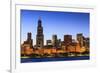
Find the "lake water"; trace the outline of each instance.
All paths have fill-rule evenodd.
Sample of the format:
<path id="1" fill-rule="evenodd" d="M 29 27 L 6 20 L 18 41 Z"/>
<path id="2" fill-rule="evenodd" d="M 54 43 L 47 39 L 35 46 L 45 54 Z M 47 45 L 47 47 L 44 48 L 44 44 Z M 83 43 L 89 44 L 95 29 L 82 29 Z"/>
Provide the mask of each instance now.
<path id="1" fill-rule="evenodd" d="M 91 58 L 88 56 L 80 56 L 76 57 L 72 57 L 60 58 L 21 58 L 21 63 L 27 63 L 40 62 L 44 62 L 57 61 L 67 61 L 80 60 L 89 60 Z"/>

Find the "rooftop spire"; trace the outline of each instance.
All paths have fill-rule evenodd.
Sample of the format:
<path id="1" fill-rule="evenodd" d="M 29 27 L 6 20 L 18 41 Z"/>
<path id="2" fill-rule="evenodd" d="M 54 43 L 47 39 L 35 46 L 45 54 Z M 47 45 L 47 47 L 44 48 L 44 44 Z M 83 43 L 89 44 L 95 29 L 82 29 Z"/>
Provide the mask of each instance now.
<path id="1" fill-rule="evenodd" d="M 41 27 L 42 25 L 41 16 L 39 16 L 38 23 L 38 27 Z"/>

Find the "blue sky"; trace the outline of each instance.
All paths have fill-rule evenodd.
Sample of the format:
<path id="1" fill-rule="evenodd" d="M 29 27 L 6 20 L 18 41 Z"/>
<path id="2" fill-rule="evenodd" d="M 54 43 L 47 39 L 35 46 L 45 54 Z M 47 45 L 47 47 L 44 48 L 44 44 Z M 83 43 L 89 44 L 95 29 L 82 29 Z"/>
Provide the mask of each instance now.
<path id="1" fill-rule="evenodd" d="M 74 40 L 76 38 L 76 34 L 79 33 L 83 33 L 84 36 L 89 37 L 89 23 L 90 25 L 89 20 L 90 15 L 89 13 L 69 12 L 62 12 L 48 11 L 44 11 L 28 10 L 21 10 L 21 17 L 20 15 L 21 19 L 21 42 L 25 41 L 27 38 L 27 34 L 28 32 L 32 32 L 33 43 L 35 44 L 36 40 L 36 36 L 37 32 L 38 21 L 39 17 L 41 17 L 43 29 L 44 37 L 44 41 L 49 40 L 47 39 L 52 39 L 52 35 L 55 34 L 57 34 L 57 37 L 61 39 L 63 42 L 63 37 L 65 34 L 69 34 L 73 36 Z"/>

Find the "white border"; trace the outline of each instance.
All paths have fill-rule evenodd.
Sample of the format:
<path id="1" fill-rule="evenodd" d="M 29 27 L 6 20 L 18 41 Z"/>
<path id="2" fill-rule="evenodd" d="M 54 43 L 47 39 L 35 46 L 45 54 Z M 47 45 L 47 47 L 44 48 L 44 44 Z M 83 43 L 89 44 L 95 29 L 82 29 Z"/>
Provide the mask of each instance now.
<path id="1" fill-rule="evenodd" d="M 74 6 L 75 7 L 67 6 L 53 6 L 33 5 L 16 4 L 13 11 L 12 16 L 12 25 L 13 23 L 12 28 L 12 47 L 11 51 L 12 55 L 11 55 L 12 57 L 11 62 L 12 60 L 11 69 L 13 70 L 10 70 L 14 73 L 15 71 L 16 73 L 20 71 L 24 72 L 26 71 L 30 72 L 28 71 L 32 71 L 36 72 L 40 70 L 41 71 L 48 70 L 63 69 L 81 67 L 94 66 L 96 62 L 96 56 L 95 52 L 96 54 L 95 50 L 96 50 L 95 44 L 96 40 L 94 39 L 95 35 L 94 36 L 95 32 L 95 21 L 94 23 L 95 19 L 94 8 Z M 90 14 L 90 40 L 91 38 L 90 43 L 90 60 L 86 60 L 74 61 L 66 61 L 52 62 L 48 62 L 32 63 L 20 63 L 20 43 L 19 45 L 20 41 L 20 9 L 36 10 L 56 11 L 60 11 L 67 12 L 67 11 L 74 12 L 89 12 Z"/>

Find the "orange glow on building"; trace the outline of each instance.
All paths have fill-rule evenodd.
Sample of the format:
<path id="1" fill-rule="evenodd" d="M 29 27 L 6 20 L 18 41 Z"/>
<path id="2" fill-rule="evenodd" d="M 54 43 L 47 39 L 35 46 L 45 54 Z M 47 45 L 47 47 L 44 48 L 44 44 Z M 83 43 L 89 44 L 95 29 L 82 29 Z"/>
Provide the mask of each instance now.
<path id="1" fill-rule="evenodd" d="M 30 48 L 30 45 L 27 44 L 21 45 L 21 54 L 27 55 L 36 54 L 40 55 L 45 54 L 50 54 L 48 55 L 53 54 L 65 53 L 72 52 L 76 52 L 81 53 L 86 51 L 86 48 L 84 47 L 80 47 L 79 43 L 75 43 L 77 44 L 73 46 L 73 45 L 66 46 L 65 45 L 63 49 L 51 48 L 48 49 L 48 48 L 34 49 Z M 62 47 L 63 47 L 63 46 L 62 45 Z"/>

